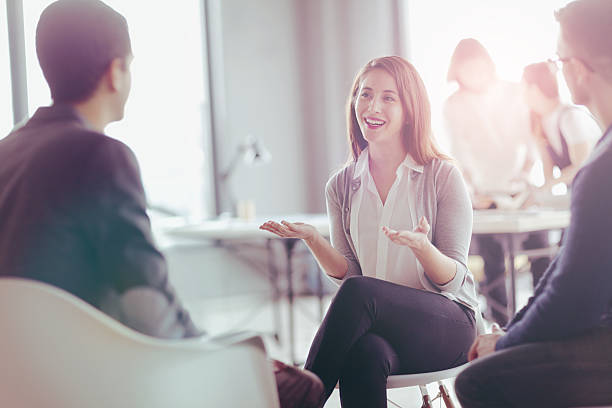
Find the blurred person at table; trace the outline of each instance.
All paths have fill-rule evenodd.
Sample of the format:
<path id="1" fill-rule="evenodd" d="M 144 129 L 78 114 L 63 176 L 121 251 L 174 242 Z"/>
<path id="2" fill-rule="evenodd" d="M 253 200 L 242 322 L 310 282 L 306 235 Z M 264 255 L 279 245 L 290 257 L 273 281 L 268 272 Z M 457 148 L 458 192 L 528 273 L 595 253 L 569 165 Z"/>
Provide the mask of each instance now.
<path id="1" fill-rule="evenodd" d="M 520 84 L 502 80 L 497 75 L 494 63 L 484 46 L 474 38 L 460 40 L 454 51 L 448 71 L 447 81 L 458 83 L 458 89 L 445 102 L 443 114 L 453 154 L 466 179 L 475 209 L 518 209 L 529 196 L 529 176 L 537 156 L 535 145 L 530 137 L 528 108 L 524 102 Z M 505 281 L 505 258 L 503 245 L 493 235 L 480 235 L 475 238 L 479 253 L 484 261 L 485 282 L 481 289 L 487 298 L 488 315 L 502 326 L 508 321 Z M 525 249 L 544 248 L 549 246 L 547 233 L 530 233 L 522 244 Z M 534 286 L 551 261 L 548 257 L 530 259 Z"/>
<path id="2" fill-rule="evenodd" d="M 586 106 L 604 131 L 589 157 L 574 177 L 572 184 L 570 224 L 566 231 L 564 245 L 544 275 L 527 305 L 517 313 L 505 330 L 479 336 L 470 350 L 471 363 L 456 379 L 455 390 L 463 408 L 516 407 L 612 407 L 612 254 L 609 236 L 612 229 L 612 124 L 612 2 L 608 0 L 579 0 L 570 3 L 555 14 L 560 26 L 557 48 L 558 58 L 574 103 Z"/>
<path id="3" fill-rule="evenodd" d="M 350 155 L 348 163 L 330 178 L 326 186 L 327 210 L 330 222 L 331 244 L 308 224 L 270 221 L 260 227 L 281 237 L 302 239 L 327 274 L 341 284 L 312 343 L 305 367 L 322 378 L 328 397 L 339 380 L 343 407 L 387 407 L 386 382 L 389 375 L 433 371 L 454 367 L 465 362 L 468 344 L 476 333 L 476 319 L 479 315 L 473 277 L 466 265 L 472 225 L 472 211 L 468 193 L 459 170 L 436 148 L 432 137 L 430 107 L 424 84 L 412 64 L 400 57 L 392 56 L 373 59 L 362 68 L 355 78 L 347 103 L 347 126 Z"/>
<path id="4" fill-rule="evenodd" d="M 545 182 L 543 186 L 538 189 L 544 199 L 551 194 L 552 187 L 560 182 L 569 187 L 574 177 L 588 156 L 598 138 L 601 134 L 601 130 L 592 115 L 587 111 L 574 105 L 563 103 L 560 97 L 556 73 L 558 69 L 553 62 L 540 62 L 525 67 L 522 79 L 525 100 L 530 110 L 531 133 L 538 147 L 543 166 Z M 558 177 L 553 176 L 555 166 L 560 173 Z"/>

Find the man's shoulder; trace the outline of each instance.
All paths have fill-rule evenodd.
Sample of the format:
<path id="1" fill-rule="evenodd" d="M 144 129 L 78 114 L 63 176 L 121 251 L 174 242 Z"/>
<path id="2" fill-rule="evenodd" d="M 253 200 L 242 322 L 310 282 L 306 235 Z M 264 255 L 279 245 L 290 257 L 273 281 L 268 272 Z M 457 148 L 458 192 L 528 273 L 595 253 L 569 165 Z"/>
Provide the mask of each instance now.
<path id="1" fill-rule="evenodd" d="M 137 161 L 131 149 L 123 142 L 89 128 L 80 123 L 72 121 L 40 124 L 28 123 L 12 132 L 4 139 L 0 141 L 0 161 L 3 156 L 14 162 L 19 161 L 31 163 L 30 169 L 42 168 L 69 169 L 74 173 L 86 173 L 102 171 L 104 173 L 120 171 L 126 167 L 137 168 Z"/>
<path id="2" fill-rule="evenodd" d="M 609 202 L 612 198 L 612 179 L 610 176 L 612 173 L 612 135 L 608 135 L 608 137 L 600 142 L 591 153 L 589 157 L 576 175 L 572 184 L 572 201 L 573 205 L 582 205 L 590 198 L 598 202 Z"/>
<path id="3" fill-rule="evenodd" d="M 594 171 L 607 171 L 612 173 L 612 131 L 610 131 L 603 136 L 593 149 L 591 153 L 583 165 L 583 170 Z"/>
<path id="4" fill-rule="evenodd" d="M 61 121 L 45 123 L 40 123 L 34 120 L 30 120 L 24 124 L 14 129 L 4 140 L 31 145 L 46 145 L 50 146 L 60 144 L 69 144 L 73 146 L 95 145 L 114 144 L 115 140 L 108 136 L 85 126 L 81 123 L 74 121 Z"/>
<path id="5" fill-rule="evenodd" d="M 131 152 L 131 149 L 126 144 L 121 141 L 107 135 L 88 128 L 80 127 L 67 127 L 58 135 L 58 139 L 72 144 L 95 147 L 97 149 L 107 149 L 111 150 Z"/>
<path id="6" fill-rule="evenodd" d="M 114 163 L 122 161 L 136 161 L 135 156 L 131 149 L 123 142 L 107 135 L 88 128 L 76 125 L 69 125 L 59 130 L 53 139 L 50 143 L 60 143 L 72 149 L 83 153 L 83 158 L 90 161 L 93 165 L 97 162 L 105 162 Z"/>

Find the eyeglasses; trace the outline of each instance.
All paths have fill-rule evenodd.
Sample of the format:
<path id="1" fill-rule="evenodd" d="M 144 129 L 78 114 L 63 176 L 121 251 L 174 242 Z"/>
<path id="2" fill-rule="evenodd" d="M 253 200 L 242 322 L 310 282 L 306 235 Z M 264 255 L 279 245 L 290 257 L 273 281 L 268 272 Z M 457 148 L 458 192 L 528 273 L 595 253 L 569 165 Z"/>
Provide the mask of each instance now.
<path id="1" fill-rule="evenodd" d="M 589 71 L 594 72 L 594 69 L 582 59 L 575 57 L 563 57 L 555 56 L 552 58 L 550 58 L 546 61 L 556 70 L 562 70 L 564 64 L 572 60 L 576 60 L 582 63 Z"/>

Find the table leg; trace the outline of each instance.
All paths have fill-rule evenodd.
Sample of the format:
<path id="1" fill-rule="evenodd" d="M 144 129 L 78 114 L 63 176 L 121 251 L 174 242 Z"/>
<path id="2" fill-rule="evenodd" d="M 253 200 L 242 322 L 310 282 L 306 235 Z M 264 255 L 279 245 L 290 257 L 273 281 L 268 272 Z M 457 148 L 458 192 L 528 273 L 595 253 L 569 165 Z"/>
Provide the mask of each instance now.
<path id="1" fill-rule="evenodd" d="M 317 261 L 316 266 L 317 264 L 317 294 L 319 306 L 319 315 L 320 319 L 318 320 L 322 321 L 324 316 L 323 294 L 323 290 L 322 271 L 319 266 Z"/>
<path id="2" fill-rule="evenodd" d="M 507 234 L 508 242 L 508 253 L 509 257 L 510 279 L 510 285 L 508 300 L 508 321 L 510 321 L 514 315 L 516 311 L 516 282 L 515 259 L 514 238 L 512 234 Z"/>
<path id="3" fill-rule="evenodd" d="M 295 356 L 295 349 L 294 306 L 293 276 L 292 261 L 293 249 L 298 240 L 290 238 L 283 240 L 285 245 L 287 260 L 287 290 L 289 322 L 289 346 L 290 360 L 293 365 L 298 365 Z"/>
<path id="4" fill-rule="evenodd" d="M 270 282 L 272 286 L 273 294 L 273 303 L 272 307 L 273 315 L 274 337 L 277 342 L 280 340 L 281 323 L 280 310 L 280 306 L 279 302 L 280 298 L 279 279 L 278 270 L 274 264 L 274 257 L 272 245 L 273 239 L 268 239 L 266 244 Z"/>

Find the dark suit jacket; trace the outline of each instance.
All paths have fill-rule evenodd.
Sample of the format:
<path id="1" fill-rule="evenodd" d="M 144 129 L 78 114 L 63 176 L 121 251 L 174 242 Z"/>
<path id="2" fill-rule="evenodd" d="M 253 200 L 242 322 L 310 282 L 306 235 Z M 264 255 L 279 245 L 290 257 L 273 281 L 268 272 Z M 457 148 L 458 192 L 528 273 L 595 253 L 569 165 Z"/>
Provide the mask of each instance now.
<path id="1" fill-rule="evenodd" d="M 135 329 L 149 335 L 170 338 L 186 337 L 199 334 L 188 314 L 181 306 L 169 282 L 165 260 L 153 244 L 143 188 L 136 158 L 126 145 L 91 129 L 72 107 L 64 104 L 40 108 L 27 123 L 0 141 L 0 276 L 17 276 L 42 281 L 63 288 Z"/>

